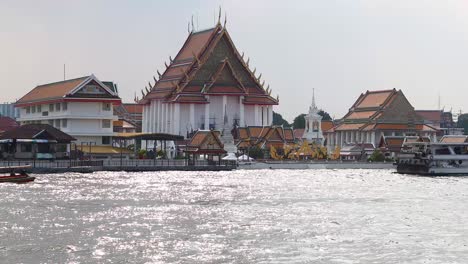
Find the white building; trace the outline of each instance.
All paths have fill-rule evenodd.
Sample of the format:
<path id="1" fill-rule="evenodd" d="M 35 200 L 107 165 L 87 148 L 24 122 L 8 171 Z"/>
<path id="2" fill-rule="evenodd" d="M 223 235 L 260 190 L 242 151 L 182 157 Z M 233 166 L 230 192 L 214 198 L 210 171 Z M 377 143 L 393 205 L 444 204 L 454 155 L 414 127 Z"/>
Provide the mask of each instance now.
<path id="1" fill-rule="evenodd" d="M 146 92 L 140 103 L 144 104 L 142 132 L 165 133 L 186 136 L 197 130 L 215 129 L 221 131 L 225 128 L 252 126 L 270 126 L 273 121 L 273 106 L 278 104 L 278 98 L 272 98 L 270 88 L 264 88 L 264 83 L 261 79 L 261 74 L 256 74 L 256 70 L 251 71 L 249 67 L 249 60 L 238 52 L 225 28 L 218 23 L 215 28 L 197 32 L 191 32 L 178 54 L 171 61 L 162 75 L 158 71 L 159 79 Z"/>
<path id="2" fill-rule="evenodd" d="M 311 106 L 309 108 L 308 114 L 305 115 L 305 126 L 304 133 L 302 137 L 302 139 L 304 139 L 311 143 L 314 142 L 319 144 L 323 144 L 324 138 L 322 131 L 321 125 L 322 121 L 322 117 L 319 113 L 319 109 L 317 107 L 315 103 L 315 96 L 313 92 L 312 102 Z"/>
<path id="3" fill-rule="evenodd" d="M 49 124 L 72 136 L 77 139 L 76 144 L 89 143 L 97 145 L 110 145 L 113 134 L 113 121 L 118 119 L 113 113 L 113 105 L 120 104 L 121 100 L 115 91 L 115 87 L 109 87 L 105 85 L 93 75 L 79 78 L 41 85 L 36 87 L 16 102 L 15 107 L 19 109 L 20 113 L 18 120 L 21 124 L 39 123 L 44 124 Z"/>

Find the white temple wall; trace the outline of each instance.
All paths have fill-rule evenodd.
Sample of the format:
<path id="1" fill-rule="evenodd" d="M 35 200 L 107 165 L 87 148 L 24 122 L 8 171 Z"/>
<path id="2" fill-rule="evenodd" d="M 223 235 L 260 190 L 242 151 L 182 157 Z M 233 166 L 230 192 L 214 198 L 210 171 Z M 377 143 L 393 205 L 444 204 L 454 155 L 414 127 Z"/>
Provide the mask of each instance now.
<path id="1" fill-rule="evenodd" d="M 241 124 L 242 127 L 246 125 L 249 126 L 255 126 L 255 109 L 254 105 L 244 105 L 245 116 L 245 123 L 247 124 Z"/>
<path id="2" fill-rule="evenodd" d="M 223 123 L 223 110 L 224 112 L 223 105 L 223 96 L 210 96 L 209 100 L 210 104 L 209 106 L 210 118 L 210 125 L 212 125 L 214 121 L 215 125 L 215 129 L 220 130 L 222 129 Z"/>
<path id="3" fill-rule="evenodd" d="M 194 117 L 194 122 L 195 122 L 194 126 L 194 130 L 200 129 L 202 128 L 204 124 L 205 108 L 205 104 L 195 104 L 194 107 L 195 114 Z M 208 129 L 207 127 L 206 129 Z"/>
<path id="4" fill-rule="evenodd" d="M 228 124 L 231 125 L 233 124 L 234 119 L 240 120 L 240 111 L 239 96 L 227 96 L 227 110 L 228 120 Z"/>
<path id="5" fill-rule="evenodd" d="M 180 126 L 179 124 L 180 133 L 179 135 L 186 137 L 187 135 L 187 131 L 189 131 L 190 133 L 191 127 L 194 125 L 190 125 L 190 104 L 179 104 L 180 106 Z"/>

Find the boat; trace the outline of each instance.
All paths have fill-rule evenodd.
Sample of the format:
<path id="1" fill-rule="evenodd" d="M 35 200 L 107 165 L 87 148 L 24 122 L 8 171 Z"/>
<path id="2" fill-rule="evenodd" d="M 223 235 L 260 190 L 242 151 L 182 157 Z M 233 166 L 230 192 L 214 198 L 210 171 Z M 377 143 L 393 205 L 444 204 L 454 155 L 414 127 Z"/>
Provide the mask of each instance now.
<path id="1" fill-rule="evenodd" d="M 397 168 L 397 173 L 404 174 L 410 174 L 432 176 L 468 176 L 468 143 L 450 142 L 440 142 L 436 143 L 417 141 L 419 142 L 407 142 L 405 138 L 401 151 L 396 162 Z"/>
<path id="2" fill-rule="evenodd" d="M 30 176 L 26 173 L 26 169 L 30 168 L 30 166 L 14 166 L 10 167 L 0 167 L 0 183 L 6 182 L 19 183 L 23 183 L 30 182 L 35 180 L 35 177 Z"/>

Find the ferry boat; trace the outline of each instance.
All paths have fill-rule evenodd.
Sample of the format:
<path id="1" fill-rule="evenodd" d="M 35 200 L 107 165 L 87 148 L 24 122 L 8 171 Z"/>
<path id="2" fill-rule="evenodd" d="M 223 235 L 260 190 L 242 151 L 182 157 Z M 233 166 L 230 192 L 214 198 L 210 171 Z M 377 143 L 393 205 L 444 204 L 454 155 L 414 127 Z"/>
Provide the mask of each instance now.
<path id="1" fill-rule="evenodd" d="M 449 176 L 453 175 L 468 176 L 468 137 L 462 136 L 458 136 L 463 140 L 452 140 L 457 137 L 444 136 L 439 143 L 423 142 L 424 141 L 409 142 L 405 139 L 403 143 L 401 151 L 396 162 L 397 168 L 397 173 L 404 174 L 411 174 L 435 176 Z"/>
<path id="2" fill-rule="evenodd" d="M 0 183 L 6 182 L 19 183 L 23 183 L 30 182 L 35 180 L 35 177 L 32 177 L 27 174 L 25 170 L 31 166 L 15 166 L 13 167 L 0 167 Z"/>

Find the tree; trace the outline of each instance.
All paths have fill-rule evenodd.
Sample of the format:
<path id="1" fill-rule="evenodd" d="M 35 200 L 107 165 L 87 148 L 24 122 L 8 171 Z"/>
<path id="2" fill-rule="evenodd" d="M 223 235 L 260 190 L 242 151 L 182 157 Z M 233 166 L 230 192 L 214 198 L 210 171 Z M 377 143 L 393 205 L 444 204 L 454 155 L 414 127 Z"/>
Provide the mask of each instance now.
<path id="1" fill-rule="evenodd" d="M 317 113 L 322 116 L 322 120 L 325 121 L 331 121 L 332 119 L 329 113 L 328 113 L 323 110 L 321 110 Z"/>
<path id="2" fill-rule="evenodd" d="M 290 127 L 291 125 L 284 119 L 283 118 L 281 114 L 274 112 L 273 113 L 273 125 L 286 127 Z"/>
<path id="3" fill-rule="evenodd" d="M 381 162 L 385 161 L 385 157 L 383 153 L 378 149 L 375 149 L 374 151 L 368 159 L 369 161 L 376 162 Z"/>
<path id="4" fill-rule="evenodd" d="M 292 125 L 293 125 L 293 128 L 296 129 L 305 128 L 305 115 L 307 114 L 301 114 L 295 118 Z M 327 121 L 332 120 L 332 119 L 329 113 L 328 113 L 323 110 L 321 110 L 317 113 L 322 116 L 322 120 L 325 121 Z"/>
<path id="5" fill-rule="evenodd" d="M 464 128 L 464 131 L 465 135 L 468 135 L 468 114 L 461 114 L 458 118 L 457 126 L 460 128 Z"/>
<path id="6" fill-rule="evenodd" d="M 305 114 L 301 114 L 295 118 L 294 119 L 293 124 L 292 124 L 294 129 L 298 129 L 305 128 Z"/>

